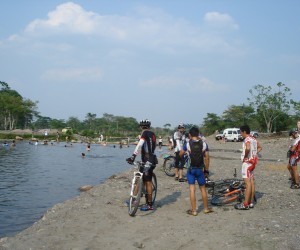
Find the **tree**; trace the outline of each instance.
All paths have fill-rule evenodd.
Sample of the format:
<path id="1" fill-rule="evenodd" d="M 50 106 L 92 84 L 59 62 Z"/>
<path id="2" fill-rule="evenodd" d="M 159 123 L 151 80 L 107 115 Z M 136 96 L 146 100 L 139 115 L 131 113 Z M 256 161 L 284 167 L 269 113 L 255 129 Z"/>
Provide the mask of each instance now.
<path id="1" fill-rule="evenodd" d="M 240 125 L 244 124 L 248 124 L 251 116 L 252 115 L 254 114 L 254 109 L 250 106 L 245 106 L 243 103 L 243 105 L 236 106 L 238 105 L 233 105 L 229 106 L 229 108 L 223 112 L 223 119 L 226 126 L 231 127 L 240 127 Z"/>
<path id="2" fill-rule="evenodd" d="M 97 115 L 95 114 L 93 114 L 89 112 L 90 113 L 87 113 L 85 122 L 86 122 L 90 130 L 95 130 L 95 120 Z"/>
<path id="3" fill-rule="evenodd" d="M 171 124 L 169 123 L 167 123 L 164 125 L 163 126 L 167 132 L 171 127 Z"/>
<path id="4" fill-rule="evenodd" d="M 26 127 L 26 126 L 31 120 L 34 114 L 36 114 L 36 104 L 38 103 L 32 101 L 28 99 L 23 99 L 21 95 L 17 91 L 7 88 L 0 91 L 0 124 L 2 128 L 11 130 L 16 128 L 17 123 L 22 127 Z"/>
<path id="5" fill-rule="evenodd" d="M 212 134 L 217 130 L 224 129 L 224 124 L 221 118 L 217 115 L 213 113 L 207 113 L 207 115 L 204 119 L 204 122 L 201 129 L 203 133 L 208 135 Z"/>
<path id="6" fill-rule="evenodd" d="M 290 104 L 291 100 L 288 100 L 288 96 L 291 96 L 290 89 L 281 82 L 277 83 L 278 90 L 274 92 L 271 86 L 256 85 L 250 90 L 251 98 L 248 98 L 249 103 L 252 107 L 256 109 L 257 114 L 262 116 L 264 121 L 267 132 L 273 131 L 273 127 L 274 123 L 279 116 L 283 113 L 288 113 L 290 108 Z"/>
<path id="7" fill-rule="evenodd" d="M 66 126 L 69 127 L 71 127 L 73 130 L 78 131 L 82 129 L 83 129 L 83 125 L 81 121 L 76 117 L 71 116 L 66 122 Z"/>
<path id="8" fill-rule="evenodd" d="M 0 81 L 0 85 L 2 86 L 1 91 L 4 90 L 9 90 L 10 89 L 9 85 L 5 82 Z"/>
<path id="9" fill-rule="evenodd" d="M 38 119 L 32 124 L 34 128 L 41 129 L 50 128 L 50 124 L 52 120 L 50 117 L 46 117 L 38 115 L 37 117 Z"/>

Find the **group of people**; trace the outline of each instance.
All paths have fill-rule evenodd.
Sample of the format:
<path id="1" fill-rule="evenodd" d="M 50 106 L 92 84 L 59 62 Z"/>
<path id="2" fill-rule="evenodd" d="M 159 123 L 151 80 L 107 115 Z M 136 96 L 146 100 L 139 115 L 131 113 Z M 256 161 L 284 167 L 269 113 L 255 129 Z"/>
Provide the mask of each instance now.
<path id="1" fill-rule="evenodd" d="M 183 178 L 183 169 L 185 162 L 184 156 L 188 154 L 190 163 L 188 167 L 187 176 L 187 180 L 189 185 L 191 209 L 187 210 L 187 214 L 195 216 L 198 214 L 196 206 L 195 184 L 197 179 L 201 194 L 204 208 L 203 212 L 207 214 L 214 211 L 208 206 L 208 199 L 205 185 L 206 183 L 206 178 L 209 174 L 209 166 L 210 162 L 209 155 L 209 148 L 204 138 L 197 127 L 192 127 L 186 135 L 184 124 L 179 124 L 177 130 L 174 134 L 172 142 L 172 148 L 174 148 L 176 161 L 175 162 L 175 180 L 181 182 L 187 181 Z M 247 210 L 254 207 L 254 201 L 255 185 L 253 172 L 258 161 L 258 153 L 263 149 L 255 137 L 250 135 L 250 129 L 248 125 L 245 125 L 240 128 L 244 140 L 243 145 L 243 152 L 241 157 L 242 163 L 242 176 L 246 185 L 245 201 L 235 205 L 235 208 L 241 210 Z M 140 127 L 142 131 L 139 141 L 131 157 L 127 158 L 126 160 L 129 164 L 133 164 L 137 155 L 141 151 L 142 162 L 151 162 L 151 169 L 143 175 L 143 179 L 148 194 L 146 198 L 146 204 L 140 209 L 144 211 L 153 210 L 152 197 L 152 175 L 157 163 L 157 159 L 155 154 L 156 140 L 155 134 L 150 129 L 151 123 L 148 119 L 140 121 Z"/>
<path id="2" fill-rule="evenodd" d="M 4 141 L 2 145 L 3 147 L 8 149 L 11 148 L 11 149 L 15 147 L 16 145 L 15 140 L 11 140 L 13 141 L 9 144 L 7 141 Z"/>

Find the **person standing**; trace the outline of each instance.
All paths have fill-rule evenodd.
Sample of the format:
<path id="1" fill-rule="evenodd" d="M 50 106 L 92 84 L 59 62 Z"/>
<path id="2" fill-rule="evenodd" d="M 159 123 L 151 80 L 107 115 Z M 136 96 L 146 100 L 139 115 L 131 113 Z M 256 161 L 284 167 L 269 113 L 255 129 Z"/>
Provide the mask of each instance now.
<path id="1" fill-rule="evenodd" d="M 157 163 L 158 163 L 157 158 L 155 154 L 156 142 L 156 137 L 155 133 L 150 130 L 151 122 L 147 119 L 143 120 L 141 120 L 139 124 L 142 131 L 139 141 L 131 157 L 126 159 L 126 160 L 129 164 L 133 164 L 134 161 L 140 150 L 141 150 L 141 158 L 143 163 L 151 162 L 151 166 L 150 169 L 143 174 L 143 181 L 145 185 L 147 191 L 146 200 L 146 204 L 141 207 L 141 210 L 144 211 L 153 210 L 152 197 L 152 175 Z"/>
<path id="2" fill-rule="evenodd" d="M 209 172 L 209 162 L 210 164 L 208 147 L 206 143 L 200 137 L 199 129 L 196 127 L 192 127 L 189 131 L 189 138 L 188 142 L 184 144 L 182 149 L 180 153 L 181 158 L 187 151 L 190 158 L 190 166 L 188 167 L 187 176 L 190 192 L 191 209 L 187 211 L 188 214 L 196 216 L 198 213 L 196 208 L 195 181 L 197 180 L 200 190 L 202 198 L 204 209 L 204 213 L 209 213 L 214 211 L 208 207 L 208 201 L 206 189 L 205 184 L 206 184 L 205 177 L 205 172 Z"/>
<path id="3" fill-rule="evenodd" d="M 48 135 L 48 131 L 46 130 L 44 130 L 44 139 L 46 139 Z"/>
<path id="4" fill-rule="evenodd" d="M 288 165 L 287 167 L 291 175 L 291 181 L 292 183 L 290 188 L 293 189 L 298 189 L 300 188 L 299 177 L 299 173 L 297 167 L 297 162 L 299 161 L 300 151 L 300 137 L 296 130 L 294 129 L 289 132 L 289 136 L 292 137 L 293 141 L 290 147 L 288 152 L 289 160 Z"/>
<path id="5" fill-rule="evenodd" d="M 161 136 L 159 136 L 158 145 L 160 150 L 162 147 L 163 141 Z"/>
<path id="6" fill-rule="evenodd" d="M 184 133 L 185 135 L 185 126 L 181 123 L 180 125 L 179 123 L 177 130 L 174 134 L 173 139 L 175 155 L 175 180 L 177 180 L 180 182 L 184 182 L 183 175 L 183 168 L 185 163 L 184 160 L 184 156 L 180 157 L 180 152 L 183 146 L 185 138 Z"/>
<path id="7" fill-rule="evenodd" d="M 258 162 L 258 154 L 262 149 L 260 144 L 255 137 L 250 135 L 250 129 L 248 125 L 244 125 L 240 127 L 241 134 L 244 139 L 243 144 L 243 151 L 241 156 L 242 164 L 242 177 L 244 181 L 246 186 L 245 195 L 245 199 L 243 203 L 239 203 L 235 205 L 235 209 L 242 210 L 247 210 L 250 208 L 254 208 L 255 187 L 254 176 L 253 172 Z"/>

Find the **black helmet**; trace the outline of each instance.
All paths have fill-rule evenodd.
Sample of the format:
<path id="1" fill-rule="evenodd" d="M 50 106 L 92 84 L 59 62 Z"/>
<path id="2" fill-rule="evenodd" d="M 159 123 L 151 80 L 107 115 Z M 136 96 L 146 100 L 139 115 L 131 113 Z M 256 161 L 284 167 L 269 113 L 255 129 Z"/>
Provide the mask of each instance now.
<path id="1" fill-rule="evenodd" d="M 178 125 L 178 129 L 185 128 L 185 127 L 183 123 L 181 123 Z"/>
<path id="2" fill-rule="evenodd" d="M 151 121 L 147 119 L 143 119 L 145 120 L 141 120 L 139 124 L 141 128 L 142 127 L 146 127 L 150 128 L 151 124 Z"/>
<path id="3" fill-rule="evenodd" d="M 299 131 L 296 130 L 298 129 L 293 128 L 295 129 L 290 130 L 289 132 L 289 136 L 291 136 Z"/>

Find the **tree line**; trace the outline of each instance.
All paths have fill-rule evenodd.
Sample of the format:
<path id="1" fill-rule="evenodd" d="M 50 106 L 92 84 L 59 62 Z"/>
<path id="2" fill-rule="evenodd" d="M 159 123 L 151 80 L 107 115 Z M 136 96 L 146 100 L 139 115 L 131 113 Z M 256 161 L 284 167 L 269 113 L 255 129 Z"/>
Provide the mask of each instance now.
<path id="1" fill-rule="evenodd" d="M 28 128 L 33 130 L 40 129 L 62 129 L 66 127 L 71 127 L 73 132 L 86 136 L 93 137 L 103 134 L 107 136 L 130 136 L 135 135 L 140 132 L 137 119 L 131 117 L 115 116 L 111 114 L 105 113 L 100 117 L 92 113 L 87 113 L 83 122 L 76 117 L 72 116 L 66 120 L 62 119 L 58 119 L 42 116 L 37 110 L 37 106 L 38 102 L 23 98 L 16 90 L 12 90 L 7 83 L 0 81 L 0 130 L 26 129 Z M 221 130 L 230 127 L 238 127 L 244 124 L 248 124 L 253 130 L 257 130 L 263 132 L 274 132 L 287 130 L 293 127 L 300 116 L 300 102 L 291 99 L 291 90 L 284 84 L 280 82 L 273 86 L 256 85 L 248 91 L 250 95 L 247 99 L 246 104 L 232 105 L 223 111 L 222 115 L 218 115 L 214 113 L 207 113 L 206 117 L 203 119 L 203 123 L 198 125 L 204 135 L 208 135 L 212 134 L 217 130 Z M 170 123 L 166 123 L 162 128 L 154 128 L 155 132 L 160 135 L 167 136 L 177 127 L 172 128 Z"/>
<path id="2" fill-rule="evenodd" d="M 248 91 L 250 95 L 247 99 L 248 104 L 234 105 L 229 106 L 220 116 L 214 113 L 207 113 L 207 115 L 204 119 L 202 126 L 202 131 L 206 134 L 210 135 L 216 131 L 231 127 L 239 127 L 244 124 L 248 124 L 252 130 L 269 133 L 274 132 L 285 131 L 295 127 L 296 122 L 300 119 L 300 102 L 294 100 L 290 98 L 291 94 L 291 90 L 286 85 L 279 81 L 274 87 L 271 86 L 257 85 Z"/>

